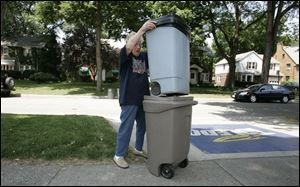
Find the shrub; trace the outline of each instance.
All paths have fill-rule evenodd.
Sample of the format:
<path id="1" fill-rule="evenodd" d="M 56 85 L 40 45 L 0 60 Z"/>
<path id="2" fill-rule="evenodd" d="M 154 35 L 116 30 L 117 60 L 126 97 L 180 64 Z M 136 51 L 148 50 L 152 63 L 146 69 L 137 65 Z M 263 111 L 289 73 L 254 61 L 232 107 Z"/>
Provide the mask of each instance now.
<path id="1" fill-rule="evenodd" d="M 235 81 L 235 87 L 241 88 L 245 88 L 258 83 L 254 82 L 249 82 L 239 81 Z"/>
<path id="2" fill-rule="evenodd" d="M 116 79 L 118 78 L 111 76 L 113 77 L 107 77 L 105 83 L 112 83 L 118 80 Z"/>
<path id="3" fill-rule="evenodd" d="M 12 70 L 1 70 L 1 75 L 7 74 L 8 76 L 13 78 L 16 79 L 22 79 L 22 73 L 20 71 Z"/>
<path id="4" fill-rule="evenodd" d="M 56 82 L 59 80 L 53 75 L 48 73 L 38 72 L 39 73 L 35 73 L 31 75 L 30 75 L 29 79 L 33 81 L 35 81 L 39 83 L 52 82 Z"/>
<path id="5" fill-rule="evenodd" d="M 37 70 L 24 70 L 23 73 L 23 77 L 24 79 L 28 79 L 30 76 L 31 75 L 37 72 L 35 71 Z"/>

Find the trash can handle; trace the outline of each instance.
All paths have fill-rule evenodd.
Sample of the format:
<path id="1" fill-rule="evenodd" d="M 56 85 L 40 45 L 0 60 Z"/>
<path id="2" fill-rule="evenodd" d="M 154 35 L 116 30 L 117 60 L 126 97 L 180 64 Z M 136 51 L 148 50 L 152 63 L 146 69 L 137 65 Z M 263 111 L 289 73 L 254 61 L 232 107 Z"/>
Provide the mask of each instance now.
<path id="1" fill-rule="evenodd" d="M 199 103 L 196 101 L 188 101 L 190 102 L 178 103 L 177 103 L 172 106 L 175 106 L 171 108 L 173 108 L 186 107 L 184 106 L 195 105 Z"/>
<path id="2" fill-rule="evenodd" d="M 195 105 L 199 103 L 196 101 L 186 101 L 184 102 L 167 103 L 165 105 L 161 105 L 161 107 L 153 108 L 154 107 L 149 107 L 149 105 L 144 105 L 144 110 L 145 112 L 158 113 L 164 112 L 170 110 L 177 108 L 193 105 Z M 159 103 L 161 104 L 165 103 L 163 102 Z"/>

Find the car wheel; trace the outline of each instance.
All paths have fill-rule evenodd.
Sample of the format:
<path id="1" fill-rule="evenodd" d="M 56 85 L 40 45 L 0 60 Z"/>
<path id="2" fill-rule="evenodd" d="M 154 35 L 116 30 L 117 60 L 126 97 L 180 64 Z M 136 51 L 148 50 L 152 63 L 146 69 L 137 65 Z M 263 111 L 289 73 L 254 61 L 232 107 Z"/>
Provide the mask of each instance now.
<path id="1" fill-rule="evenodd" d="M 257 100 L 257 99 L 256 95 L 251 95 L 250 97 L 250 101 L 251 103 L 255 103 Z"/>
<path id="2" fill-rule="evenodd" d="M 281 98 L 281 102 L 284 103 L 288 103 L 289 99 L 287 95 L 285 95 Z"/>

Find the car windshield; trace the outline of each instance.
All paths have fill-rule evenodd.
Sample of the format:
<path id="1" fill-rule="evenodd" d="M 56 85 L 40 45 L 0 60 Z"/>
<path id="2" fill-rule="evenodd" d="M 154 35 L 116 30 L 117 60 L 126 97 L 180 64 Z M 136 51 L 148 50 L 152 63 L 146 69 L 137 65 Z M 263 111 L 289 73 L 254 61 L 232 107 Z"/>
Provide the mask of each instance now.
<path id="1" fill-rule="evenodd" d="M 250 89 L 252 91 L 254 91 L 258 89 L 261 85 L 262 84 L 255 84 L 257 85 L 252 85 L 247 88 Z"/>

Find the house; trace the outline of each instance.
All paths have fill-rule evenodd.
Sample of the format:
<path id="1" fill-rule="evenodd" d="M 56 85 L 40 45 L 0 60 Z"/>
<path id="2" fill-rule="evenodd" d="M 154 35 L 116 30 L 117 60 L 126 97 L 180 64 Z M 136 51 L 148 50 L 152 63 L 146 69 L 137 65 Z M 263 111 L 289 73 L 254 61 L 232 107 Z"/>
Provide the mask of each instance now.
<path id="1" fill-rule="evenodd" d="M 43 48 L 45 45 L 45 41 L 44 43 L 41 37 L 26 36 L 26 37 L 4 38 L 1 37 L 1 70 L 11 70 L 22 71 L 26 70 L 35 69 L 33 65 L 33 64 L 28 62 L 31 56 L 32 56 L 31 53 L 33 48 Z M 17 48 L 21 49 L 22 56 L 25 57 L 30 57 L 21 59 L 18 57 L 18 53 L 16 49 Z"/>
<path id="2" fill-rule="evenodd" d="M 190 67 L 190 84 L 192 85 L 196 85 L 200 83 L 210 83 L 210 73 L 209 73 L 205 71 L 204 70 L 204 69 L 195 64 L 192 64 Z"/>
<path id="3" fill-rule="evenodd" d="M 247 82 L 251 83 L 252 82 L 260 82 L 262 70 L 263 56 L 258 54 L 254 51 L 250 51 L 248 52 L 236 55 L 236 70 L 235 68 L 236 81 Z M 223 86 L 227 85 L 228 78 L 229 74 L 229 65 L 226 59 L 222 59 L 222 60 L 215 64 L 215 85 L 218 86 Z M 281 79 L 283 75 L 282 74 L 278 74 L 280 69 L 280 62 L 273 58 L 272 57 L 271 61 L 269 73 L 269 78 L 268 82 L 270 83 L 279 84 L 279 80 Z"/>
<path id="4" fill-rule="evenodd" d="M 193 85 L 197 85 L 203 83 L 211 83 L 212 69 L 208 64 L 204 63 L 203 64 L 203 59 L 200 60 L 200 57 L 196 56 L 194 56 L 191 60 L 192 64 L 190 67 L 190 84 Z M 211 59 L 211 63 L 214 56 L 213 52 L 210 47 L 204 46 L 199 47 L 199 49 L 201 52 Z M 201 64 L 202 65 L 201 67 L 198 65 L 197 64 Z M 198 63 L 196 64 L 194 63 Z"/>
<path id="5" fill-rule="evenodd" d="M 283 44 L 279 43 L 278 42 L 276 52 L 273 57 L 274 58 L 280 62 L 280 73 L 284 75 L 281 79 L 280 81 L 282 82 L 285 81 L 290 81 L 298 83 L 299 86 L 299 46 L 297 47 L 283 46 Z"/>

